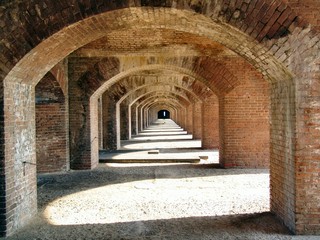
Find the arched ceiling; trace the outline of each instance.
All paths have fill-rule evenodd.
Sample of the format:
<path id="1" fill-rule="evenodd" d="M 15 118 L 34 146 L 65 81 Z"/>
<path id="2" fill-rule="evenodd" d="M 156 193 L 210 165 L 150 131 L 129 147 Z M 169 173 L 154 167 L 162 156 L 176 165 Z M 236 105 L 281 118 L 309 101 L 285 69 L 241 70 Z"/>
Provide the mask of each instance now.
<path id="1" fill-rule="evenodd" d="M 113 56 L 117 57 L 148 56 L 152 56 L 157 55 L 166 57 L 173 56 L 212 56 L 216 57 L 231 56 L 238 56 L 233 52 L 219 43 L 213 41 L 205 37 L 185 32 L 158 28 L 153 29 L 135 29 L 110 31 L 107 35 L 80 48 L 70 55 L 73 57 L 108 57 Z"/>
<path id="2" fill-rule="evenodd" d="M 158 5 L 154 2 L 146 3 L 150 8 L 133 8 L 122 9 L 124 6 L 116 4 L 115 9 L 121 9 L 116 11 L 105 12 L 71 25 L 61 31 L 53 38 L 40 44 L 30 52 L 28 60 L 38 67 L 41 63 L 40 55 L 46 55 L 46 50 L 53 56 L 47 56 L 49 60 L 43 68 L 43 72 L 64 56 L 70 60 L 69 67 L 78 68 L 77 62 L 89 65 L 76 79 L 81 87 L 91 95 L 96 93 L 100 95 L 106 91 L 113 95 L 115 99 L 120 99 L 141 87 L 121 80 L 130 78 L 139 81 L 139 79 L 159 79 L 165 77 L 172 80 L 172 86 L 177 86 L 175 78 L 183 79 L 193 78 L 195 84 L 189 89 L 192 94 L 205 98 L 207 93 L 223 96 L 241 84 L 235 69 L 229 63 L 236 63 L 245 60 L 248 66 L 253 66 L 263 74 L 265 78 L 271 81 L 280 81 L 291 80 L 292 76 L 282 63 L 281 56 L 274 55 L 263 46 L 257 42 L 267 38 L 275 38 L 282 37 L 288 34 L 290 24 L 295 23 L 294 27 L 299 26 L 300 22 L 289 18 L 282 26 L 286 31 L 273 32 L 270 28 L 262 27 L 261 32 L 257 32 L 259 25 L 255 24 L 251 31 L 248 26 L 250 22 L 243 13 L 245 4 L 253 8 L 247 12 L 252 13 L 253 9 L 267 9 L 276 14 L 273 10 L 283 14 L 287 6 L 276 0 L 273 4 L 254 5 L 241 1 L 241 6 L 241 10 L 234 8 L 237 4 L 224 4 L 222 8 L 219 4 L 191 3 L 178 7 L 172 2 L 168 5 Z M 43 73 L 30 69 L 30 74 L 25 77 L 28 81 L 35 83 Z M 232 22 L 245 19 L 244 29 Z M 19 71 L 12 71 L 13 79 L 20 81 Z M 262 21 L 268 22 L 271 16 L 263 16 Z M 21 69 L 18 65 L 26 65 L 23 59 L 17 65 L 17 70 Z M 162 89 L 164 82 L 160 81 L 156 84 Z M 215 10 L 209 15 L 208 8 Z M 258 19 L 252 18 L 253 23 Z"/>
<path id="3" fill-rule="evenodd" d="M 88 80 L 81 79 L 81 81 L 90 81 L 98 75 L 102 75 L 105 80 L 115 78 L 109 75 L 109 61 L 104 62 L 106 58 L 116 58 L 119 62 L 119 73 L 124 73 L 128 69 L 154 64 L 158 66 L 152 69 L 129 73 L 122 79 L 117 80 L 113 86 L 101 91 L 107 91 L 111 94 L 116 95 L 118 99 L 126 95 L 129 89 L 133 90 L 135 84 L 137 89 L 142 80 L 151 84 L 156 82 L 159 88 L 165 77 L 167 85 L 170 82 L 176 86 L 176 81 L 191 82 L 186 85 L 193 85 L 191 90 L 204 99 L 213 93 L 222 95 L 230 91 L 235 87 L 240 84 L 236 77 L 228 69 L 223 62 L 227 56 L 229 61 L 237 61 L 240 57 L 232 51 L 222 45 L 203 36 L 181 31 L 157 28 L 151 29 L 133 29 L 111 31 L 103 37 L 87 44 L 70 55 L 75 63 L 79 57 L 82 64 L 87 58 L 89 65 L 93 58 L 96 63 L 86 73 L 87 78 L 92 78 Z M 193 76 L 177 69 L 172 69 L 176 67 L 182 67 L 191 72 Z M 170 69 L 167 65 L 173 66 Z"/>
<path id="4" fill-rule="evenodd" d="M 159 101 L 160 100 L 166 100 L 167 103 L 171 103 L 171 104 L 175 103 L 180 105 L 178 106 L 182 106 L 187 107 L 191 102 L 186 98 L 185 97 L 178 94 L 175 94 L 171 92 L 164 92 L 161 91 L 143 96 L 142 97 L 138 99 L 137 104 L 138 107 L 147 106 L 145 105 L 152 104 Z"/>
<path id="5" fill-rule="evenodd" d="M 29 84 L 36 84 L 47 71 L 72 52 L 77 53 L 77 49 L 87 46 L 87 49 L 107 49 L 106 44 L 113 45 L 114 49 L 120 45 L 126 52 L 133 45 L 121 39 L 112 40 L 112 35 L 105 41 L 106 37 L 113 32 L 117 35 L 116 31 L 129 32 L 137 28 L 137 32 L 130 33 L 132 42 L 139 41 L 136 48 L 131 48 L 135 53 L 139 52 L 147 40 L 150 47 L 144 49 L 152 54 L 152 48 L 158 50 L 160 48 L 160 55 L 165 56 L 189 55 L 198 56 L 223 57 L 227 55 L 234 55 L 232 51 L 249 61 L 256 68 L 272 81 L 279 80 L 288 80 L 292 77 L 281 62 L 277 60 L 278 56 L 274 58 L 270 52 L 243 32 L 223 22 L 217 21 L 219 14 L 213 14 L 206 16 L 193 13 L 193 9 L 186 6 L 188 10 L 183 10 L 167 8 L 131 8 L 100 14 L 71 25 L 49 38 L 43 41 L 30 51 L 28 55 L 19 62 L 6 78 L 9 83 L 13 80 Z M 134 57 L 129 54 L 122 57 L 119 67 L 120 73 L 127 69 L 128 65 L 127 57 Z M 148 29 L 158 29 L 149 41 L 139 32 L 148 31 L 154 31 Z M 234 87 L 227 77 L 225 86 L 230 90 Z M 28 65 L 28 72 L 22 80 L 21 71 Z M 129 66 L 139 65 L 140 59 L 134 63 L 129 59 Z M 149 64 L 156 63 L 152 56 L 148 60 Z M 196 67 L 203 62 L 193 61 Z M 216 10 L 221 10 L 216 4 L 209 7 L 218 7 Z M 200 6 L 200 9 L 206 10 L 206 6 Z M 124 6 L 117 5 L 116 9 Z M 209 62 L 205 66 L 212 66 Z M 40 67 L 41 71 L 34 71 Z M 172 44 L 168 49 L 168 43 Z M 147 56 L 144 51 L 143 57 Z M 89 54 L 90 58 L 95 56 Z M 151 3 L 155 7 L 160 7 Z M 158 41 L 153 41 L 155 37 Z M 47 61 L 43 61 L 45 57 Z"/>
<path id="6" fill-rule="evenodd" d="M 125 102 L 128 106 L 132 105 L 133 104 L 142 97 L 152 94 L 151 95 L 161 92 L 160 93 L 168 92 L 183 97 L 192 103 L 194 103 L 200 100 L 189 92 L 185 91 L 185 90 L 178 87 L 173 87 L 169 85 L 164 85 L 159 88 L 158 86 L 153 86 L 145 87 L 137 91 L 135 91 L 131 94 L 128 97 Z"/>

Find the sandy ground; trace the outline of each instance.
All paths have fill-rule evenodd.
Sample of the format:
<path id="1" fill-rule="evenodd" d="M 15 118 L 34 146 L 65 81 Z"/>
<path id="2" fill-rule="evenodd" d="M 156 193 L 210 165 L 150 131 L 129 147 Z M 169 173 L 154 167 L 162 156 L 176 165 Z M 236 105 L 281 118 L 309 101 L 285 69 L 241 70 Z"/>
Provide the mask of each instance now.
<path id="1" fill-rule="evenodd" d="M 320 239 L 320 236 L 293 236 L 269 211 L 269 174 L 267 170 L 230 169 L 226 170 L 214 168 L 209 164 L 204 165 L 186 164 L 101 164 L 97 169 L 90 171 L 80 171 L 57 174 L 47 174 L 39 176 L 38 185 L 38 196 L 39 214 L 31 223 L 7 239 L 153 239 Z"/>

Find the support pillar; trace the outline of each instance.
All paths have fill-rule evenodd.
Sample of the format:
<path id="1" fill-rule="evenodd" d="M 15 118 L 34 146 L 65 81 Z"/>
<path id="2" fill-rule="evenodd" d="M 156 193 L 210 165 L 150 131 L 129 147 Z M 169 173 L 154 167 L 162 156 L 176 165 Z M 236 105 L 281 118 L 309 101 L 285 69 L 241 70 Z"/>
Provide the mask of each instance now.
<path id="1" fill-rule="evenodd" d="M 26 225 L 37 214 L 37 190 L 36 167 L 36 146 L 35 123 L 35 97 L 34 86 L 23 84 L 7 82 L 2 89 L 1 113 L 2 124 L 1 125 L 1 139 L 4 144 L 2 144 L 1 152 L 2 156 L 1 161 L 0 183 L 1 189 L 0 193 L 1 199 L 0 215 L 1 219 L 1 235 L 6 236 L 10 235 L 18 229 Z"/>
<path id="2" fill-rule="evenodd" d="M 203 148 L 208 149 L 215 149 L 219 148 L 219 104 L 218 99 L 217 97 L 213 95 L 205 100 L 203 104 L 203 129 L 204 129 L 203 133 L 202 144 Z"/>
<path id="3" fill-rule="evenodd" d="M 196 102 L 193 106 L 193 126 L 193 137 L 196 139 L 202 139 L 203 122 L 202 121 L 202 103 L 200 102 Z"/>
<path id="4" fill-rule="evenodd" d="M 109 150 L 116 150 L 117 148 L 117 143 L 116 118 L 116 104 L 113 98 L 111 98 L 106 92 L 102 97 L 103 118 L 103 139 L 104 149 Z"/>

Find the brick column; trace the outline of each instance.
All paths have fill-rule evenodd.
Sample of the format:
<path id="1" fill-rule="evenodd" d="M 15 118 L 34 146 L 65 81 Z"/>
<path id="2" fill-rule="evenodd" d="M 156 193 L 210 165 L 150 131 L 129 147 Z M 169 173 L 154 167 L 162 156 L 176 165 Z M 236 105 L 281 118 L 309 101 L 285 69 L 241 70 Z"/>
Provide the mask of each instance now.
<path id="1" fill-rule="evenodd" d="M 143 117 L 142 111 L 142 107 L 140 104 L 137 109 L 138 111 L 138 129 L 140 133 L 143 129 L 143 119 L 142 115 Z"/>
<path id="2" fill-rule="evenodd" d="M 196 139 L 202 139 L 203 122 L 202 121 L 202 103 L 200 102 L 196 102 L 193 106 L 193 138 Z"/>
<path id="3" fill-rule="evenodd" d="M 191 103 L 187 108 L 186 125 L 186 129 L 188 133 L 193 134 L 193 106 Z"/>
<path id="4" fill-rule="evenodd" d="M 187 113 L 187 109 L 185 106 L 183 113 L 183 127 L 186 131 L 187 125 L 187 120 L 188 114 Z"/>
<path id="5" fill-rule="evenodd" d="M 84 88 L 81 88 L 76 80 L 73 76 L 73 72 L 71 70 L 69 73 L 69 101 L 70 135 L 70 139 L 73 139 L 70 143 L 70 165 L 71 169 L 91 169 L 91 144 L 90 121 L 90 97 Z"/>
<path id="6" fill-rule="evenodd" d="M 131 106 L 131 128 L 132 132 L 131 130 L 131 135 L 137 135 L 138 133 L 138 116 L 137 105 L 135 104 Z"/>
<path id="7" fill-rule="evenodd" d="M 145 123 L 144 127 L 147 128 L 149 125 L 149 108 L 150 110 L 149 106 L 147 107 L 145 107 L 144 110 L 144 125 Z"/>
<path id="8" fill-rule="evenodd" d="M 99 149 L 103 149 L 103 117 L 102 113 L 103 113 L 102 103 L 102 99 L 101 96 L 98 100 L 98 127 L 99 143 Z"/>
<path id="9" fill-rule="evenodd" d="M 294 160 L 295 148 L 294 150 L 295 142 L 295 117 L 294 119 L 295 111 L 294 86 L 284 82 L 279 82 L 272 85 L 271 93 L 271 123 L 270 162 L 270 175 L 271 183 L 270 181 L 271 195 L 271 211 L 276 213 L 291 230 L 295 231 L 295 167 Z"/>
<path id="10" fill-rule="evenodd" d="M 145 129 L 147 126 L 147 115 L 148 117 L 147 111 L 145 106 L 141 108 L 142 112 L 141 110 L 142 114 L 142 129 Z"/>
<path id="11" fill-rule="evenodd" d="M 4 83 L 4 97 L 1 103 L 1 122 L 4 118 L 4 124 L 1 124 L 1 133 L 2 147 L 1 152 L 2 156 L 1 165 L 1 179 L 0 177 L 1 189 L 0 193 L 1 197 L 0 215 L 1 219 L 1 227 L 0 231 L 2 236 L 8 235 L 27 224 L 37 212 L 37 190 L 36 167 L 36 147 L 35 124 L 35 107 L 34 86 L 15 83 Z"/>
<path id="12" fill-rule="evenodd" d="M 219 103 L 217 97 L 213 95 L 213 96 L 210 97 L 204 100 L 203 105 L 203 129 L 204 129 L 203 133 L 202 144 L 203 148 L 210 149 L 219 148 Z"/>
<path id="13" fill-rule="evenodd" d="M 128 107 L 127 105 L 128 117 L 128 127 L 129 125 L 128 130 L 128 139 L 130 140 L 132 137 L 132 111 L 131 113 L 132 109 L 130 104 Z"/>
<path id="14" fill-rule="evenodd" d="M 128 140 L 129 138 L 129 122 L 128 107 L 126 103 L 124 102 L 120 104 L 120 139 L 123 140 Z"/>
<path id="15" fill-rule="evenodd" d="M 106 93 L 107 94 L 103 94 L 102 98 L 103 120 L 103 136 L 104 142 L 103 140 L 104 145 L 104 149 L 109 150 L 116 150 L 117 148 L 117 141 L 116 120 L 116 103 L 113 98 L 112 98 Z"/>
<path id="16" fill-rule="evenodd" d="M 296 90 L 295 99 L 296 104 L 295 109 L 295 120 L 296 132 L 295 145 L 295 149 L 290 150 L 294 152 L 295 156 L 294 166 L 290 166 L 295 170 L 295 175 L 291 177 L 295 180 L 295 207 L 293 210 L 295 214 L 295 232 L 298 234 L 320 234 L 320 84 L 319 51 L 311 50 L 301 55 L 299 53 L 295 60 L 296 65 L 291 67 L 296 70 L 295 89 Z"/>

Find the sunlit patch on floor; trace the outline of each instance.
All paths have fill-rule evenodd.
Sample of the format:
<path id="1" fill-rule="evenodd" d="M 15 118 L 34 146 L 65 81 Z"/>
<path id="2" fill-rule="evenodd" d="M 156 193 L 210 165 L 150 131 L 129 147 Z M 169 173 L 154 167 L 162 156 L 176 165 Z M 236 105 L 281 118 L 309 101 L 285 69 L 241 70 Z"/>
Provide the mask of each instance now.
<path id="1" fill-rule="evenodd" d="M 179 169 L 174 168 L 169 171 L 163 171 L 155 169 L 154 178 L 107 185 L 70 194 L 56 199 L 48 204 L 45 208 L 43 215 L 50 224 L 57 225 L 107 224 L 112 223 L 130 222 L 165 219 L 210 216 L 217 216 L 264 212 L 269 211 L 269 176 L 268 172 L 256 174 L 243 172 L 242 174 L 235 174 L 230 170 L 230 174 L 222 173 L 223 169 L 212 169 L 212 176 L 204 175 L 193 173 L 193 177 L 187 177 L 193 169 L 188 169 L 184 170 L 185 177 L 177 177 Z"/>

